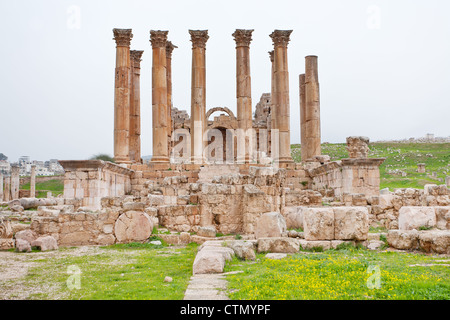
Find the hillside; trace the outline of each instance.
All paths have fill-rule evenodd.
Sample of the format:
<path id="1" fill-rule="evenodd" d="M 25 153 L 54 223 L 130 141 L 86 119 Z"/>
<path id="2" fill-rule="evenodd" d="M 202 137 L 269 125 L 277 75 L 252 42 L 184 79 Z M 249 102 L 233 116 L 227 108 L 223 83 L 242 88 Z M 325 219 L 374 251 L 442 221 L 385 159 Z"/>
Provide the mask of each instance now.
<path id="1" fill-rule="evenodd" d="M 369 156 L 374 158 L 385 157 L 386 159 L 380 168 L 381 182 L 380 188 L 390 187 L 388 189 L 412 187 L 413 188 L 423 188 L 425 184 L 433 183 L 436 184 L 445 184 L 445 177 L 450 175 L 450 143 L 387 143 L 370 143 L 369 148 Z M 322 153 L 330 156 L 332 161 L 338 160 L 349 157 L 346 148 L 346 144 L 330 144 L 326 143 L 322 145 Z M 292 155 L 296 162 L 300 162 L 300 145 L 291 145 Z M 417 173 L 417 163 L 426 163 L 426 173 Z M 435 172 L 435 176 L 431 175 Z"/>

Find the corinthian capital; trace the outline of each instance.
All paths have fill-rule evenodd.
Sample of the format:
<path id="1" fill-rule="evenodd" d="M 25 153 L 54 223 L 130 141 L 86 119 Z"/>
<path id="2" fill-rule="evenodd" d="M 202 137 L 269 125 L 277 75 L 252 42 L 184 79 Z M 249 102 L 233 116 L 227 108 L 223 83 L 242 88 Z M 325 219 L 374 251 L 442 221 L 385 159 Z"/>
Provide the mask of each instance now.
<path id="1" fill-rule="evenodd" d="M 249 30 L 240 29 L 236 29 L 236 30 L 232 35 L 234 38 L 238 47 L 241 46 L 249 46 L 252 39 L 252 32 L 254 31 L 253 29 Z"/>
<path id="2" fill-rule="evenodd" d="M 269 57 L 271 62 L 274 62 L 274 50 L 267 52 L 269 53 Z"/>
<path id="3" fill-rule="evenodd" d="M 119 46 L 125 46 L 129 47 L 130 45 L 131 40 L 133 36 L 132 31 L 132 29 L 118 29 L 114 28 L 113 30 L 114 38 L 112 38 L 116 41 L 116 45 Z"/>
<path id="4" fill-rule="evenodd" d="M 272 39 L 274 46 L 287 46 L 290 40 L 290 34 L 291 34 L 293 30 L 274 30 L 270 36 Z"/>
<path id="5" fill-rule="evenodd" d="M 167 41 L 166 44 L 166 57 L 170 59 L 172 56 L 172 52 L 174 48 L 178 48 L 178 47 L 174 45 L 171 41 Z"/>
<path id="6" fill-rule="evenodd" d="M 134 67 L 140 67 L 140 63 L 142 55 L 144 51 L 142 50 L 130 50 L 130 58 L 131 62 Z"/>
<path id="7" fill-rule="evenodd" d="M 168 31 L 155 30 L 151 30 L 150 33 L 150 41 L 153 48 L 161 48 L 161 47 L 165 48 L 166 46 Z"/>
<path id="8" fill-rule="evenodd" d="M 193 48 L 205 48 L 207 40 L 209 39 L 208 32 L 208 30 L 189 30 L 189 34 L 191 35 L 191 39 L 193 46 Z"/>

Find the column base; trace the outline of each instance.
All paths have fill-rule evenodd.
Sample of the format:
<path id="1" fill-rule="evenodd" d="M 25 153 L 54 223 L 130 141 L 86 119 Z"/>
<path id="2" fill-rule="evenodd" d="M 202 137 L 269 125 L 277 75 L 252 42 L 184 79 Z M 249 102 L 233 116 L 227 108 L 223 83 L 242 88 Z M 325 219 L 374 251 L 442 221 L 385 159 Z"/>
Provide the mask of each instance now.
<path id="1" fill-rule="evenodd" d="M 115 162 L 115 163 L 120 164 L 131 164 L 132 162 L 129 158 L 123 157 L 116 157 L 114 158 Z"/>
<path id="2" fill-rule="evenodd" d="M 169 162 L 169 157 L 165 156 L 153 156 L 150 161 L 150 162 L 154 163 L 152 162 L 165 163 L 169 163 L 170 161 Z"/>

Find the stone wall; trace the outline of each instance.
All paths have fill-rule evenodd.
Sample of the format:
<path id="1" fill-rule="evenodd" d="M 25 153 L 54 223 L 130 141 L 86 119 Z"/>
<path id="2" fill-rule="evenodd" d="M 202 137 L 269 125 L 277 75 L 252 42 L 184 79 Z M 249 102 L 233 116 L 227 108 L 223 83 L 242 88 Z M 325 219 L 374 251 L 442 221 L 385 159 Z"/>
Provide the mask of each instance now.
<path id="1" fill-rule="evenodd" d="M 380 181 L 379 167 L 384 160 L 384 159 L 344 159 L 327 163 L 307 171 L 312 179 L 312 189 L 320 192 L 324 195 L 333 195 L 337 197 L 341 196 L 345 193 L 364 193 L 366 196 L 379 195 Z"/>
<path id="2" fill-rule="evenodd" d="M 64 168 L 65 172 L 64 185 L 64 198 L 70 199 L 77 198 L 83 199 L 83 206 L 93 209 L 100 209 L 101 198 L 111 196 L 121 196 L 127 194 L 131 191 L 131 176 L 133 171 L 113 163 L 100 160 L 68 160 L 59 162 Z"/>

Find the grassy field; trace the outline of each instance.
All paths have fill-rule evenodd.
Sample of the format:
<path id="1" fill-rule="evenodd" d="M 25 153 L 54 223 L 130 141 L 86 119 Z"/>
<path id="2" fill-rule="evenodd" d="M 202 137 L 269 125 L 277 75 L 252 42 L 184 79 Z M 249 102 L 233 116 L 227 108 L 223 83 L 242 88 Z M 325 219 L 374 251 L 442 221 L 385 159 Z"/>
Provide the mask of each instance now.
<path id="1" fill-rule="evenodd" d="M 450 300 L 450 259 L 437 256 L 396 252 L 379 252 L 362 249 L 345 248 L 340 250 L 330 250 L 320 253 L 306 252 L 294 254 L 281 260 L 266 259 L 262 253 L 257 255 L 258 263 L 242 261 L 234 258 L 232 262 L 227 264 L 225 271 L 232 271 L 241 270 L 245 272 L 227 276 L 230 299 L 262 300 L 297 300 L 310 299 L 319 300 L 374 299 L 379 300 L 404 299 L 408 300 L 417 299 Z"/>
<path id="2" fill-rule="evenodd" d="M 47 191 L 51 191 L 53 196 L 56 196 L 63 193 L 64 189 L 64 182 L 60 180 L 56 179 L 52 179 L 54 180 L 50 180 L 42 182 L 37 182 L 36 185 L 36 190 L 38 193 L 38 198 L 43 198 L 47 197 Z M 21 185 L 21 189 L 25 190 L 29 190 L 30 188 L 30 183 L 26 183 L 28 184 Z"/>
<path id="3" fill-rule="evenodd" d="M 119 300 L 164 299 L 177 300 L 182 299 L 192 273 L 192 265 L 195 257 L 197 245 L 192 244 L 182 248 L 166 247 L 150 244 L 133 243 L 129 244 L 120 244 L 104 247 L 66 248 L 61 248 L 56 252 L 8 253 L 16 259 L 28 259 L 14 264 L 18 270 L 26 263 L 30 265 L 24 278 L 0 282 L 0 299 L 34 299 L 45 300 L 49 299 L 82 300 Z M 4 265 L 0 261 L 0 275 L 10 267 L 6 261 Z M 163 282 L 166 276 L 173 277 L 173 282 Z M 75 281 L 73 276 L 79 274 L 79 282 Z"/>
<path id="4" fill-rule="evenodd" d="M 387 158 L 380 167 L 380 188 L 384 188 L 388 187 L 391 191 L 395 188 L 423 188 L 425 184 L 444 184 L 446 176 L 450 175 L 450 143 L 433 144 L 431 143 L 371 143 L 369 146 L 369 157 L 376 158 Z M 346 148 L 346 144 L 322 144 L 322 154 L 329 155 L 332 161 L 338 160 L 349 157 Z M 291 148 L 293 159 L 297 162 L 301 161 L 300 155 L 301 145 L 292 145 Z M 417 173 L 417 163 L 426 163 L 426 173 Z M 436 172 L 436 178 L 432 177 L 432 172 Z M 401 172 L 406 172 L 406 177 L 402 176 Z"/>

